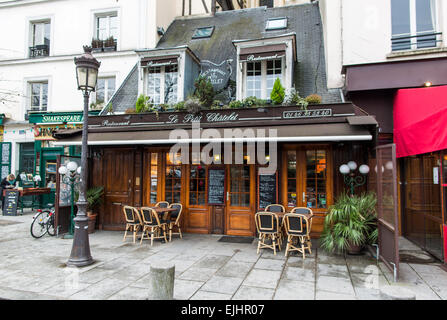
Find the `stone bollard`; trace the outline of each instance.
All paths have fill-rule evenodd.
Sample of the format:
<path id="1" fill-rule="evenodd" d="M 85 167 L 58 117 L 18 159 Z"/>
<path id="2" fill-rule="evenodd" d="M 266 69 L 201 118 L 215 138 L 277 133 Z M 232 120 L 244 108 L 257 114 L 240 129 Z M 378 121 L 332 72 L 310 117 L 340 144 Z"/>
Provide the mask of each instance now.
<path id="1" fill-rule="evenodd" d="M 174 288 L 175 264 L 165 261 L 151 263 L 150 268 L 150 282 L 148 300 L 173 300 Z"/>
<path id="2" fill-rule="evenodd" d="M 380 295 L 381 299 L 386 300 L 416 300 L 416 296 L 414 292 L 411 290 L 402 286 L 396 285 L 389 285 L 382 287 L 380 290 Z"/>

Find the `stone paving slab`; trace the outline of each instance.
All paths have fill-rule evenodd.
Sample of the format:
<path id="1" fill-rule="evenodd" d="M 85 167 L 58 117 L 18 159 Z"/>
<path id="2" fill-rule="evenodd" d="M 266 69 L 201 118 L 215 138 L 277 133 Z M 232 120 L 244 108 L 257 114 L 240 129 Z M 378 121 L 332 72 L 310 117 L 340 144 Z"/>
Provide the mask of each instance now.
<path id="1" fill-rule="evenodd" d="M 201 290 L 206 291 L 218 293 L 227 294 L 233 295 L 237 290 L 244 279 L 232 277 L 224 277 L 215 275 L 211 278 L 202 286 Z"/>
<path id="2" fill-rule="evenodd" d="M 245 280 L 244 279 L 243 285 L 264 288 L 275 289 L 277 285 L 281 275 L 281 271 L 267 270 L 258 269 L 254 269 L 250 271 L 250 272 Z"/>
<path id="3" fill-rule="evenodd" d="M 278 287 L 274 296 L 274 300 L 315 300 L 315 290 L 314 283 L 304 282 L 285 279 L 281 279 L 279 283 Z"/>
<path id="4" fill-rule="evenodd" d="M 353 295 L 355 294 L 352 284 L 350 279 L 333 277 L 331 276 L 318 276 L 317 279 L 317 290 L 319 290 L 333 292 L 342 294 Z"/>
<path id="5" fill-rule="evenodd" d="M 234 295 L 232 299 L 235 300 L 272 300 L 275 290 L 271 289 L 255 287 L 245 286 L 241 286 L 238 290 Z"/>

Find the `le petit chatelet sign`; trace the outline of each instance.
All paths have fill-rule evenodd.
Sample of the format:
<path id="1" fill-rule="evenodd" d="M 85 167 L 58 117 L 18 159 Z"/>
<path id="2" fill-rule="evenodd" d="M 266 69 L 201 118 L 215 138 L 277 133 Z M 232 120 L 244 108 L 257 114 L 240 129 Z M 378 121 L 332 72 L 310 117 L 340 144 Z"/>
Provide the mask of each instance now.
<path id="1" fill-rule="evenodd" d="M 288 120 L 331 117 L 334 116 L 332 108 L 299 110 L 294 109 L 286 110 L 275 110 L 275 108 L 258 108 L 265 111 L 254 109 L 228 110 L 217 111 L 211 110 L 202 112 L 197 114 L 178 112 L 171 112 L 161 113 L 157 116 L 154 114 L 147 114 L 138 116 L 134 115 L 128 115 L 117 118 L 103 118 L 97 122 L 90 124 L 94 126 L 111 127 L 142 125 L 181 125 L 190 124 L 195 122 L 208 123 L 237 123 L 249 121 L 266 120 Z"/>

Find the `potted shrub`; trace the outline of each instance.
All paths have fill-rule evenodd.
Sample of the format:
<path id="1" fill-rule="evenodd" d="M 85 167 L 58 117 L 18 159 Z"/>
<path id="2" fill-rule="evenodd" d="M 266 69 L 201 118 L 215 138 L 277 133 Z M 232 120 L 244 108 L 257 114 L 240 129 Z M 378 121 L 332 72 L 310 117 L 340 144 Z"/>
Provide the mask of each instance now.
<path id="1" fill-rule="evenodd" d="M 95 52 L 101 52 L 102 50 L 103 45 L 103 41 L 96 38 L 92 38 L 92 42 L 91 43 L 92 47 L 92 51 Z"/>
<path id="2" fill-rule="evenodd" d="M 277 78 L 274 83 L 271 93 L 270 97 L 273 103 L 277 105 L 282 104 L 285 98 L 285 88 L 283 87 L 279 78 Z"/>
<path id="3" fill-rule="evenodd" d="M 336 203 L 329 208 L 329 212 L 325 219 L 323 232 L 321 236 L 321 247 L 329 252 L 338 252 L 352 254 L 359 254 L 366 244 L 371 244 L 376 242 L 378 233 L 377 228 L 377 221 L 375 207 L 377 201 L 375 194 L 371 193 L 363 194 L 359 196 L 350 196 L 344 193 L 337 199 Z"/>
<path id="4" fill-rule="evenodd" d="M 113 36 L 111 36 L 105 40 L 104 41 L 104 51 L 114 51 L 116 50 L 115 39 L 114 40 Z"/>
<path id="5" fill-rule="evenodd" d="M 97 213 L 96 211 L 98 208 L 102 203 L 102 198 L 104 189 L 101 185 L 97 187 L 93 187 L 87 190 L 86 194 L 88 205 L 87 205 L 88 227 L 88 233 L 93 233 L 95 230 L 95 228 Z"/>

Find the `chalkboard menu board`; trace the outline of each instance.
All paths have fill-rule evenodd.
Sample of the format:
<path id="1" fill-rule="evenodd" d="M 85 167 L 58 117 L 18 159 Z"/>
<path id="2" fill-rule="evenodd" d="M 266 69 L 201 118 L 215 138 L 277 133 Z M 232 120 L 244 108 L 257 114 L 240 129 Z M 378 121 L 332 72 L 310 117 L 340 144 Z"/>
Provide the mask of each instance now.
<path id="1" fill-rule="evenodd" d="M 272 204 L 277 203 L 277 173 L 269 175 L 259 175 L 258 194 L 258 198 L 259 208 L 265 209 L 268 205 Z"/>
<path id="2" fill-rule="evenodd" d="M 19 191 L 15 190 L 6 190 L 4 200 L 3 215 L 8 216 L 16 216 L 17 214 L 17 207 L 18 203 Z"/>
<path id="3" fill-rule="evenodd" d="M 208 169 L 208 205 L 225 205 L 225 169 Z"/>

